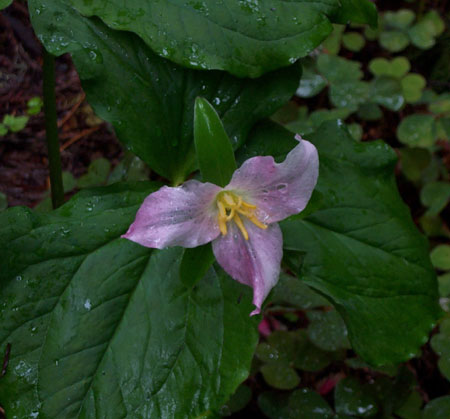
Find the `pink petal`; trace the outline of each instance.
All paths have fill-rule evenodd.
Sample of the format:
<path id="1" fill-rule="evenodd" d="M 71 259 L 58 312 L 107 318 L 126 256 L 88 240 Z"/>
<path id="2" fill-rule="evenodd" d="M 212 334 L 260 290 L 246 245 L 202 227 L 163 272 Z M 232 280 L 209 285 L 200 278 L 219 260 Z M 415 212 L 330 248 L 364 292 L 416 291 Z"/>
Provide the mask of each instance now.
<path id="1" fill-rule="evenodd" d="M 283 163 L 277 164 L 271 156 L 259 156 L 248 159 L 242 165 L 233 175 L 231 182 L 224 189 L 231 189 L 243 195 L 244 200 L 257 206 L 260 211 L 260 220 L 266 223 L 277 222 L 291 215 L 297 214 L 305 208 L 310 198 L 317 181 L 319 165 L 318 154 L 314 145 L 297 135 L 296 137 L 300 142 L 287 156 Z"/>
<path id="2" fill-rule="evenodd" d="M 217 211 L 214 201 L 215 197 L 222 189 L 216 185 L 209 183 L 202 183 L 195 180 L 191 180 L 178 187 L 169 187 L 165 186 L 156 192 L 149 195 L 138 210 L 135 220 L 123 237 L 147 247 L 160 249 L 169 246 L 180 246 L 190 248 L 205 244 L 216 238 L 220 232 L 217 219 Z"/>
<path id="3" fill-rule="evenodd" d="M 261 229 L 242 217 L 245 226 L 249 235 L 249 240 L 246 241 L 238 228 L 233 221 L 227 224 L 228 230 L 228 234 L 219 237 L 213 241 L 213 251 L 218 262 L 229 275 L 234 279 L 253 288 L 253 304 L 257 307 L 250 315 L 258 314 L 265 298 L 278 280 L 282 255 L 282 234 L 278 224 L 272 224 L 265 230 Z"/>

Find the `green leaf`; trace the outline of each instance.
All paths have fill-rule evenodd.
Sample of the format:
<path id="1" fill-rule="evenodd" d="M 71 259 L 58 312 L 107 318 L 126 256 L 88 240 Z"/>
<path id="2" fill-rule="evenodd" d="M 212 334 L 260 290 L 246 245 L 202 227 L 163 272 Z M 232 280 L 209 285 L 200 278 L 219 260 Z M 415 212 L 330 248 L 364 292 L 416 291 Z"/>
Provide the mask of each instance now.
<path id="1" fill-rule="evenodd" d="M 390 61 L 384 58 L 379 57 L 374 59 L 369 62 L 369 69 L 373 75 L 378 76 L 388 76 L 400 79 L 408 73 L 411 67 L 409 60 L 405 57 L 400 56 L 395 58 Z"/>
<path id="2" fill-rule="evenodd" d="M 18 132 L 22 130 L 26 125 L 30 117 L 26 116 L 17 116 L 6 114 L 3 119 L 3 124 L 12 132 Z"/>
<path id="3" fill-rule="evenodd" d="M 444 270 L 450 270 L 450 245 L 440 245 L 435 247 L 432 251 L 430 256 L 432 263 L 437 269 Z"/>
<path id="4" fill-rule="evenodd" d="M 401 159 L 402 171 L 405 177 L 412 181 L 416 181 L 420 180 L 424 171 L 429 165 L 431 161 L 431 155 L 429 150 L 418 148 L 405 147 L 397 150 L 400 152 Z"/>
<path id="5" fill-rule="evenodd" d="M 265 0 L 245 2 L 238 0 L 228 0 L 226 8 L 221 4 L 213 0 L 187 3 L 181 0 L 155 5 L 151 3 L 132 0 L 125 3 L 115 0 L 94 0 L 87 2 L 80 0 L 72 0 L 72 5 L 82 14 L 88 16 L 97 15 L 109 26 L 115 29 L 135 32 L 159 55 L 183 66 L 199 69 L 218 69 L 225 70 L 240 77 L 257 77 L 265 72 L 286 66 L 300 58 L 305 56 L 321 43 L 331 31 L 332 27 L 328 17 L 339 9 L 338 0 L 326 0 L 319 3 L 302 0 L 287 2 Z"/>
<path id="6" fill-rule="evenodd" d="M 370 87 L 370 91 L 369 96 L 371 101 L 383 106 L 390 110 L 395 111 L 399 110 L 403 105 L 405 101 L 403 95 L 402 87 L 399 81 L 391 77 L 382 76 L 376 78 L 372 80 Z"/>
<path id="7" fill-rule="evenodd" d="M 137 156 L 130 152 L 126 152 L 123 158 L 111 172 L 108 178 L 108 184 L 115 183 L 121 181 L 143 181 L 149 179 L 149 170 L 146 164 Z"/>
<path id="8" fill-rule="evenodd" d="M 400 142 L 413 147 L 423 147 L 425 148 L 430 147 L 434 144 L 436 135 L 434 118 L 432 115 L 420 114 L 412 114 L 403 119 L 397 128 L 397 136 Z"/>
<path id="9" fill-rule="evenodd" d="M 342 7 L 338 11 L 333 17 L 334 18 L 334 22 L 346 24 L 346 23 L 351 22 L 363 24 L 368 24 L 372 27 L 376 27 L 378 23 L 378 17 L 377 10 L 375 4 L 368 0 L 341 0 Z"/>
<path id="10" fill-rule="evenodd" d="M 13 0 L 0 0 L 0 10 L 5 8 L 7 7 L 11 4 Z"/>
<path id="11" fill-rule="evenodd" d="M 0 192 L 0 211 L 1 211 L 5 210 L 8 206 L 8 202 L 6 194 Z"/>
<path id="12" fill-rule="evenodd" d="M 274 304 L 306 310 L 329 305 L 328 301 L 297 278 L 282 273 L 277 284 L 272 291 L 270 297 L 270 301 Z"/>
<path id="13" fill-rule="evenodd" d="M 438 181 L 436 182 L 430 182 L 426 184 L 422 189 L 420 194 L 420 198 L 423 205 L 429 208 L 426 214 L 432 216 L 438 214 L 446 207 L 450 200 L 450 183 L 446 182 Z"/>
<path id="14" fill-rule="evenodd" d="M 300 330 L 296 337 L 296 352 L 294 362 L 295 367 L 303 371 L 312 372 L 316 372 L 321 370 L 328 366 L 336 357 L 334 353 L 320 349 L 311 342 L 304 330 Z"/>
<path id="15" fill-rule="evenodd" d="M 331 84 L 339 82 L 353 82 L 361 79 L 363 75 L 360 62 L 348 60 L 344 58 L 335 56 L 328 54 L 320 54 L 317 60 L 317 67 L 319 71 Z"/>
<path id="16" fill-rule="evenodd" d="M 252 395 L 252 391 L 248 386 L 244 385 L 240 385 L 236 391 L 227 402 L 227 403 L 220 408 L 220 412 L 221 416 L 231 416 L 232 414 L 241 410 L 250 402 Z"/>
<path id="17" fill-rule="evenodd" d="M 221 406 L 247 376 L 257 339 L 256 319 L 248 316 L 251 309 L 250 289 L 232 280 L 219 269 L 210 269 L 204 278 L 193 289 L 187 290 L 180 278 L 179 271 L 183 250 L 176 248 L 159 251 L 146 248 L 119 237 L 126 231 L 143 199 L 158 187 L 154 182 L 116 185 L 81 192 L 60 208 L 48 214 L 38 214 L 28 209 L 16 207 L 0 213 L 1 250 L 0 269 L 0 298 L 3 303 L 0 313 L 0 347 L 3 354 L 7 343 L 11 343 L 12 353 L 7 371 L 0 386 L 0 399 L 8 417 L 32 417 L 41 416 L 58 418 L 138 416 L 143 417 L 196 417 Z M 245 296 L 237 303 L 242 292 Z"/>
<path id="18" fill-rule="evenodd" d="M 404 98 L 407 103 L 414 103 L 419 101 L 422 96 L 423 90 L 426 85 L 426 81 L 424 77 L 419 74 L 412 73 L 407 75 L 401 80 L 401 84 Z"/>
<path id="19" fill-rule="evenodd" d="M 421 409 L 423 401 L 419 392 L 415 390 L 410 393 L 410 395 L 403 405 L 395 411 L 396 415 L 403 419 L 421 419 Z"/>
<path id="20" fill-rule="evenodd" d="M 27 113 L 29 115 L 34 115 L 39 114 L 43 106 L 43 102 L 42 99 L 38 96 L 31 98 L 27 103 L 27 108 L 28 106 Z"/>
<path id="21" fill-rule="evenodd" d="M 361 119 L 365 120 L 372 121 L 380 119 L 383 115 L 383 114 L 380 108 L 377 104 L 372 103 L 368 102 L 370 103 L 365 103 L 361 104 L 358 110 L 358 115 Z"/>
<path id="22" fill-rule="evenodd" d="M 317 393 L 309 389 L 300 389 L 288 394 L 284 393 L 266 392 L 262 393 L 258 399 L 258 404 L 263 413 L 270 419 L 331 419 L 333 417 L 333 411 L 325 400 Z"/>
<path id="23" fill-rule="evenodd" d="M 199 282 L 205 275 L 215 260 L 210 243 L 194 248 L 189 248 L 185 249 L 180 266 L 180 280 L 187 288 L 191 288 Z"/>
<path id="24" fill-rule="evenodd" d="M 426 405 L 423 411 L 422 419 L 447 419 L 450 415 L 450 396 L 444 396 L 432 400 Z"/>
<path id="25" fill-rule="evenodd" d="M 401 9 L 397 11 L 388 11 L 384 13 L 382 19 L 385 26 L 392 28 L 401 29 L 405 29 L 409 27 L 413 23 L 415 19 L 415 14 L 412 10 L 408 9 Z"/>
<path id="26" fill-rule="evenodd" d="M 347 358 L 344 363 L 350 367 L 350 368 L 355 369 L 359 369 L 370 370 L 382 373 L 387 375 L 391 377 L 395 377 L 398 373 L 398 366 L 394 365 L 385 365 L 375 368 L 371 366 L 358 357 L 354 358 Z"/>
<path id="27" fill-rule="evenodd" d="M 360 383 L 355 378 L 345 378 L 338 383 L 335 389 L 335 408 L 337 413 L 342 414 L 361 417 L 372 417 L 377 413 L 378 409 L 376 401 L 368 392 L 364 390 Z"/>
<path id="28" fill-rule="evenodd" d="M 446 114 L 450 113 L 450 95 L 449 93 L 445 93 L 440 95 L 432 100 L 432 103 L 429 104 L 429 108 L 430 112 L 437 114 Z"/>
<path id="29" fill-rule="evenodd" d="M 275 388 L 285 390 L 289 390 L 297 387 L 300 382 L 300 378 L 294 369 L 289 366 L 282 361 L 277 361 L 270 363 L 266 364 L 261 367 L 261 372 L 267 384 Z"/>
<path id="30" fill-rule="evenodd" d="M 92 161 L 88 168 L 88 172 L 84 175 L 79 178 L 76 185 L 80 188 L 87 188 L 104 185 L 106 182 L 111 169 L 111 164 L 108 159 L 103 158 L 99 158 Z"/>
<path id="31" fill-rule="evenodd" d="M 312 343 L 323 350 L 328 351 L 335 351 L 342 348 L 349 348 L 349 344 L 347 336 L 347 330 L 341 317 L 336 310 L 329 311 L 311 311 L 306 314 L 310 323 L 308 327 L 308 335 Z"/>
<path id="32" fill-rule="evenodd" d="M 356 32 L 348 32 L 343 35 L 342 41 L 344 46 L 349 50 L 354 52 L 358 52 L 363 48 L 365 44 L 365 40 L 363 36 L 360 34 Z"/>
<path id="33" fill-rule="evenodd" d="M 404 49 L 409 45 L 410 41 L 407 35 L 400 31 L 384 31 L 380 33 L 379 40 L 380 45 L 387 50 L 394 53 L 402 51 Z"/>
<path id="34" fill-rule="evenodd" d="M 333 55 L 337 55 L 339 53 L 341 46 L 342 36 L 345 29 L 345 25 L 333 24 L 333 30 L 331 34 L 323 41 L 322 46 L 325 51 L 329 54 Z"/>
<path id="35" fill-rule="evenodd" d="M 428 49 L 435 45 L 435 38 L 441 34 L 445 30 L 445 25 L 443 21 L 437 12 L 431 9 L 417 24 L 410 28 L 408 32 L 412 43 L 419 48 L 424 49 Z"/>
<path id="36" fill-rule="evenodd" d="M 0 136 L 5 136 L 8 132 L 8 128 L 2 123 L 0 123 Z"/>
<path id="37" fill-rule="evenodd" d="M 319 178 L 316 190 L 323 195 L 323 202 L 318 210 L 304 218 L 296 217 L 281 222 L 285 250 L 301 252 L 304 256 L 300 275 L 303 282 L 330 298 L 346 323 L 352 348 L 369 363 L 378 365 L 396 363 L 409 358 L 427 341 L 429 332 L 440 314 L 436 277 L 430 261 L 427 240 L 416 229 L 407 206 L 403 203 L 397 190 L 394 174 L 396 156 L 392 149 L 382 142 L 358 143 L 351 138 L 342 123 L 329 122 L 307 137 L 318 148 L 320 165 Z M 276 144 L 291 138 L 291 133 L 283 133 L 281 129 L 266 127 L 264 138 Z M 253 146 L 260 154 L 271 147 L 259 148 L 260 140 L 255 134 L 247 143 L 246 155 L 251 155 Z M 397 330 L 404 330 L 400 336 Z"/>
<path id="38" fill-rule="evenodd" d="M 194 121 L 194 136 L 196 152 L 198 162 L 203 181 L 212 183 L 223 187 L 229 183 L 234 172 L 237 168 L 231 143 L 226 133 L 222 123 L 216 111 L 208 101 L 202 98 L 197 98 L 195 102 Z"/>
<path id="39" fill-rule="evenodd" d="M 356 111 L 360 105 L 368 101 L 370 96 L 370 87 L 369 83 L 362 81 L 351 81 L 349 82 L 341 82 L 331 85 L 329 93 L 330 100 L 333 105 L 340 108 L 347 108 Z"/>
<path id="40" fill-rule="evenodd" d="M 432 348 L 440 357 L 438 363 L 439 369 L 444 376 L 450 381 L 450 319 L 445 319 L 440 325 L 438 334 L 434 335 L 431 339 L 430 343 Z"/>
<path id="41" fill-rule="evenodd" d="M 111 30 L 98 19 L 84 17 L 68 6 L 66 0 L 30 0 L 30 12 L 34 30 L 50 52 L 57 55 L 67 52 L 71 53 L 89 102 L 98 116 L 112 124 L 120 141 L 160 175 L 176 183 L 181 182 L 196 169 L 193 136 L 194 101 L 197 96 L 205 97 L 216 109 L 235 148 L 242 145 L 255 121 L 268 117 L 291 98 L 298 86 L 301 72 L 299 66 L 295 65 L 272 73 L 257 80 L 239 79 L 219 71 L 199 71 L 187 70 L 159 57 L 136 36 L 130 33 Z"/>
<path id="42" fill-rule="evenodd" d="M 243 145 L 236 153 L 236 159 L 239 165 L 249 158 L 261 155 L 269 155 L 273 156 L 276 162 L 279 163 L 284 160 L 286 156 L 298 143 L 293 133 L 287 134 L 286 129 L 276 123 L 269 120 L 264 120 L 255 126 L 250 135 L 251 141 Z"/>
<path id="43" fill-rule="evenodd" d="M 450 272 L 447 273 L 442 275 L 438 277 L 439 288 L 439 292 L 441 297 L 449 297 L 450 295 Z"/>
<path id="44" fill-rule="evenodd" d="M 314 96 L 321 92 L 327 84 L 326 80 L 319 74 L 316 69 L 315 62 L 309 57 L 302 60 L 301 62 L 303 70 L 299 88 L 297 89 L 296 94 L 301 97 L 305 98 L 309 98 Z"/>

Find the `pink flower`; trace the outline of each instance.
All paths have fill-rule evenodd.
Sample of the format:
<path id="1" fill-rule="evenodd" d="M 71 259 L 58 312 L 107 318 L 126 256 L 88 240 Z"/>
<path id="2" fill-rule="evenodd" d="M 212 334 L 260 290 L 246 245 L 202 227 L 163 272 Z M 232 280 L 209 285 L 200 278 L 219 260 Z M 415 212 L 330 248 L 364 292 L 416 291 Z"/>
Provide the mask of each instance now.
<path id="1" fill-rule="evenodd" d="M 178 187 L 164 187 L 147 197 L 138 211 L 135 220 L 123 237 L 147 247 L 160 249 L 171 246 L 196 247 L 212 241 L 213 252 L 218 262 L 232 278 L 253 288 L 253 304 L 257 307 L 250 315 L 258 314 L 265 298 L 278 280 L 282 255 L 282 234 L 277 222 L 291 215 L 297 214 L 306 207 L 317 181 L 319 164 L 317 150 L 310 142 L 303 140 L 297 135 L 298 145 L 290 152 L 282 163 L 276 164 L 272 156 L 256 156 L 245 161 L 240 168 L 235 171 L 229 184 L 223 188 L 213 184 L 191 180 Z"/>

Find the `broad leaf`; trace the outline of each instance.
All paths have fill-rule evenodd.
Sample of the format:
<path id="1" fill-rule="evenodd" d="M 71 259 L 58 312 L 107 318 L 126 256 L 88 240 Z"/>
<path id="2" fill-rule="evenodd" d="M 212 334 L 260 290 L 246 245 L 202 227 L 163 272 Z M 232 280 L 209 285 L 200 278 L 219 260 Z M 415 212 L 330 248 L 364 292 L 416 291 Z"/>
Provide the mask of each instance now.
<path id="1" fill-rule="evenodd" d="M 328 122 L 306 138 L 315 144 L 319 151 L 320 173 L 316 190 L 322 194 L 322 206 L 310 215 L 293 217 L 281 223 L 285 249 L 302 252 L 304 256 L 300 276 L 305 283 L 329 297 L 344 319 L 353 348 L 365 359 L 372 364 L 396 363 L 413 356 L 427 339 L 427 335 L 440 313 L 435 275 L 429 259 L 427 240 L 417 231 L 406 206 L 401 200 L 396 187 L 394 175 L 395 153 L 383 142 L 356 143 L 340 122 Z M 260 141 L 261 131 L 255 131 L 255 137 L 251 138 L 239 155 L 240 160 L 252 154 L 263 154 L 271 148 Z M 267 124 L 263 134 L 266 142 L 290 144 L 292 135 L 276 126 L 272 129 Z"/>
<path id="2" fill-rule="evenodd" d="M 242 144 L 254 123 L 260 119 L 269 116 L 287 101 L 297 89 L 300 76 L 300 67 L 295 65 L 267 75 L 257 80 L 238 79 L 219 71 L 196 71 L 184 69 L 156 55 L 135 35 L 110 29 L 98 19 L 83 17 L 68 5 L 66 0 L 30 0 L 29 5 L 34 29 L 48 50 L 55 55 L 71 52 L 89 102 L 99 116 L 113 125 L 119 140 L 149 165 L 155 172 L 179 184 L 196 168 L 193 141 L 194 98 L 201 96 L 207 99 L 216 109 L 235 148 Z"/>
<path id="3" fill-rule="evenodd" d="M 125 2 L 118 0 L 71 0 L 72 5 L 85 16 L 99 16 L 106 24 L 115 29 L 131 31 L 137 34 L 158 54 L 186 67 L 201 69 L 218 69 L 225 70 L 240 77 L 257 77 L 264 73 L 287 65 L 306 55 L 321 43 L 333 29 L 327 16 L 339 9 L 339 0 L 324 0 L 320 2 L 312 2 L 308 0 L 299 0 L 287 2 L 280 0 L 263 0 L 255 1 L 227 0 L 225 5 L 224 1 L 212 0 L 205 0 L 201 2 L 178 0 L 168 2 L 131 0 Z"/>
<path id="4" fill-rule="evenodd" d="M 251 310 L 250 289 L 232 280 L 220 270 L 211 268 L 195 287 L 185 287 L 178 274 L 184 249 L 178 248 L 154 251 L 119 237 L 132 221 L 139 205 L 147 194 L 155 190 L 156 184 L 138 183 L 111 186 L 82 192 L 56 211 L 42 215 L 25 208 L 16 207 L 1 213 L 0 302 L 0 347 L 3 354 L 8 343 L 12 346 L 6 375 L 0 381 L 0 399 L 8 417 L 92 418 L 97 417 L 196 417 L 211 409 L 219 408 L 247 376 L 257 339 L 255 319 L 248 316 Z"/>

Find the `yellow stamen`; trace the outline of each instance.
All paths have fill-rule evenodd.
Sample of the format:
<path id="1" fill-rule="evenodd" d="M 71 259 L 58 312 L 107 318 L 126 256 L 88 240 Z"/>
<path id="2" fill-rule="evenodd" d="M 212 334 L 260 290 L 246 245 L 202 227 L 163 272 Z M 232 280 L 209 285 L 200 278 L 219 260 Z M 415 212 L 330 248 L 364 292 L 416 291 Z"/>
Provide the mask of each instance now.
<path id="1" fill-rule="evenodd" d="M 243 206 L 248 208 L 251 209 L 256 209 L 257 207 L 257 206 L 250 204 L 244 201 L 242 203 Z"/>
<path id="2" fill-rule="evenodd" d="M 234 221 L 241 232 L 245 240 L 249 240 L 249 235 L 239 214 L 245 217 L 256 226 L 262 229 L 267 229 L 268 226 L 261 222 L 255 215 L 256 206 L 243 201 L 242 197 L 231 191 L 224 192 L 218 194 L 216 201 L 218 209 L 218 221 L 220 232 L 224 235 L 228 234 L 227 222 Z"/>
<path id="3" fill-rule="evenodd" d="M 225 193 L 223 195 L 223 199 L 225 200 L 226 204 L 227 204 L 232 207 L 234 207 L 236 205 L 233 199 L 229 194 Z"/>
<path id="4" fill-rule="evenodd" d="M 235 214 L 234 220 L 236 224 L 240 230 L 246 240 L 250 239 L 249 238 L 248 233 L 241 219 L 238 214 Z"/>
<path id="5" fill-rule="evenodd" d="M 219 218 L 219 228 L 223 236 L 227 234 L 227 230 L 226 221 L 220 217 Z"/>
<path id="6" fill-rule="evenodd" d="M 262 223 L 253 215 L 249 217 L 248 217 L 250 221 L 258 227 L 265 230 L 268 226 Z"/>
<path id="7" fill-rule="evenodd" d="M 224 204 L 222 202 L 218 201 L 217 204 L 219 210 L 219 214 L 220 218 L 222 218 L 226 217 L 226 212 Z"/>

